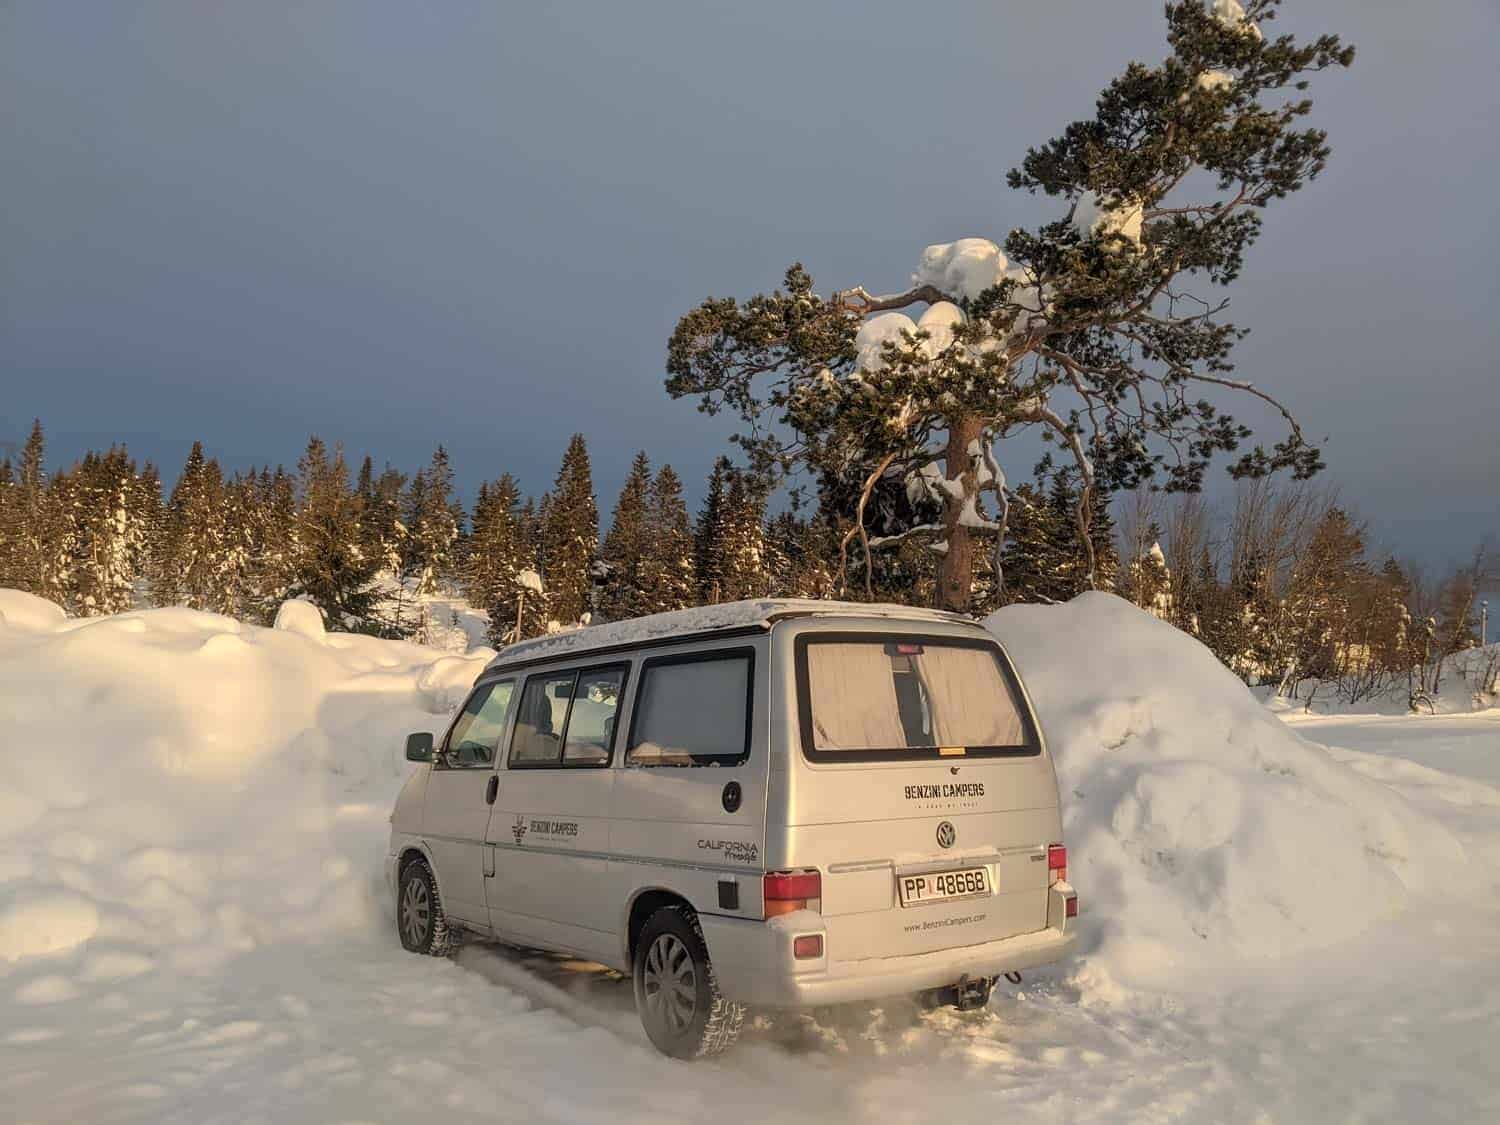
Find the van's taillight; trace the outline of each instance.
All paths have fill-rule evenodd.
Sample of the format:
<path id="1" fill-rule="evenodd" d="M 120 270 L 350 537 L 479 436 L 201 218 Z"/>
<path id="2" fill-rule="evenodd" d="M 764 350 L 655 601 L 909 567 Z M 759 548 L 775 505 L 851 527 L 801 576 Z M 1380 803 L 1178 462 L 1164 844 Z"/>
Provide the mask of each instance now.
<path id="1" fill-rule="evenodd" d="M 818 871 L 800 871 L 796 872 L 775 872 L 764 874 L 764 912 L 766 919 L 808 908 L 809 901 L 821 899 L 821 877 Z"/>
<path id="2" fill-rule="evenodd" d="M 1051 844 L 1047 851 L 1049 875 L 1049 885 L 1067 880 L 1067 848 L 1061 844 Z"/>

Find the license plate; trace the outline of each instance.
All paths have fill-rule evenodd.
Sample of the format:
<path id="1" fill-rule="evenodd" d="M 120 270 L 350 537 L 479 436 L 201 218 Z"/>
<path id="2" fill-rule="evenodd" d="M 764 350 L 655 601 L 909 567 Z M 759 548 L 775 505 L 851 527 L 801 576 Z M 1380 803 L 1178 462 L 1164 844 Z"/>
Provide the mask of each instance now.
<path id="1" fill-rule="evenodd" d="M 941 901 L 947 901 L 989 895 L 990 891 L 987 867 L 977 867 L 955 870 L 898 876 L 898 887 L 902 907 Z"/>

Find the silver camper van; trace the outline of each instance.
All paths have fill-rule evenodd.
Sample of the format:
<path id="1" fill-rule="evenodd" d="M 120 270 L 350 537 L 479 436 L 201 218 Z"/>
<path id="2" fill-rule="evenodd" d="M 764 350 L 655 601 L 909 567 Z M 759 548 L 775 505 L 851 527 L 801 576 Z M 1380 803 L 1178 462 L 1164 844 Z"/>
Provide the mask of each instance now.
<path id="1" fill-rule="evenodd" d="M 913 993 L 966 1008 L 985 1003 L 996 977 L 1057 960 L 1073 946 L 1077 900 L 1067 878 L 1055 771 L 1024 688 L 1003 648 L 977 624 L 959 616 L 895 606 L 776 600 L 734 603 L 590 627 L 506 647 L 485 670 L 444 734 L 412 734 L 406 758 L 418 763 L 396 801 L 386 869 L 401 942 L 411 952 L 444 955 L 460 931 L 508 943 L 575 955 L 632 975 L 639 1014 L 652 1043 L 669 1055 L 688 1058 L 719 1052 L 735 1041 L 747 1007 L 798 1008 Z"/>

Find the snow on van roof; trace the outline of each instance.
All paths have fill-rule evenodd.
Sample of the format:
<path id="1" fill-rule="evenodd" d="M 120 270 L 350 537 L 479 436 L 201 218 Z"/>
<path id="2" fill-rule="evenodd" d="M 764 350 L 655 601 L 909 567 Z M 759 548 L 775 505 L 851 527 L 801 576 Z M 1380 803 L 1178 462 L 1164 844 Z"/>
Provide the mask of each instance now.
<path id="1" fill-rule="evenodd" d="M 977 624 L 961 614 L 886 603 L 863 603 L 808 599 L 755 599 L 672 611 L 614 622 L 572 628 L 504 647 L 491 662 L 490 667 L 574 652 L 663 640 L 676 636 L 768 625 L 779 618 L 803 616 L 845 616 L 876 617 L 933 622 Z"/>

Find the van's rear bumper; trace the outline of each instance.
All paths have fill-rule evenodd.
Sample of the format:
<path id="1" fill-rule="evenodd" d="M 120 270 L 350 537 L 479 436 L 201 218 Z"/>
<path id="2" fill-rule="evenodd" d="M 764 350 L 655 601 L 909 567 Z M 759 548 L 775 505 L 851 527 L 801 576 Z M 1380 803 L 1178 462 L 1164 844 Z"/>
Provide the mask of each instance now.
<path id="1" fill-rule="evenodd" d="M 798 961 L 792 955 L 792 942 L 795 936 L 821 932 L 813 914 L 802 915 L 810 924 L 785 926 L 740 919 L 699 915 L 720 990 L 731 1000 L 760 1007 L 791 1008 L 838 1004 L 905 994 L 952 985 L 963 977 L 991 977 L 1055 962 L 1071 953 L 1077 941 L 1075 919 L 1064 919 L 1059 912 L 1049 914 L 1049 928 L 997 941 L 922 954 L 839 962 L 825 956 L 821 959 Z"/>

